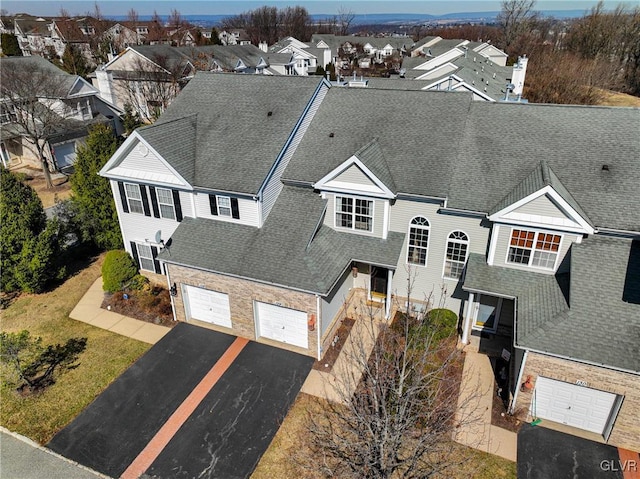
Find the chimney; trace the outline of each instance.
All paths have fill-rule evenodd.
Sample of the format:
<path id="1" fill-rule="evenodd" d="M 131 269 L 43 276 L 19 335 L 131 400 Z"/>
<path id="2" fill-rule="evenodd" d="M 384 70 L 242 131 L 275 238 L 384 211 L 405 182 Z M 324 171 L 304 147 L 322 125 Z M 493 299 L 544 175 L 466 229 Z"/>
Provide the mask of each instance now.
<path id="1" fill-rule="evenodd" d="M 513 93 L 520 99 L 522 95 L 523 88 L 525 81 L 528 58 L 524 55 L 519 57 L 517 62 L 513 65 L 513 69 L 512 82 L 514 84 L 514 88 Z"/>
<path id="2" fill-rule="evenodd" d="M 264 52 L 268 52 L 268 45 L 266 41 L 261 41 L 258 46 L 259 49 Z"/>

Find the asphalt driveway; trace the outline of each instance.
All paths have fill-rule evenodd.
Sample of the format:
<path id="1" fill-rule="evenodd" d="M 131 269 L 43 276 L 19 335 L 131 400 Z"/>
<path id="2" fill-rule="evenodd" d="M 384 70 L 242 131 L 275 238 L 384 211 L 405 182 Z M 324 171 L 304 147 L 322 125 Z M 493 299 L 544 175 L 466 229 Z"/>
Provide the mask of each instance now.
<path id="1" fill-rule="evenodd" d="M 623 475 L 618 451 L 616 447 L 591 441 L 542 427 L 524 424 L 518 433 L 517 446 L 517 455 L 518 459 L 517 470 L 517 479 L 622 479 Z"/>
<path id="2" fill-rule="evenodd" d="M 130 474 L 134 465 L 141 467 L 138 471 L 159 478 L 223 477 L 227 478 L 248 477 L 268 446 L 298 393 L 314 362 L 312 358 L 187 324 L 182 322 L 155 345 L 111 385 L 69 425 L 55 436 L 47 446 L 55 452 L 111 477 Z M 217 372 L 214 384 L 206 380 Z M 229 360 L 229 351 L 235 348 L 235 354 Z"/>

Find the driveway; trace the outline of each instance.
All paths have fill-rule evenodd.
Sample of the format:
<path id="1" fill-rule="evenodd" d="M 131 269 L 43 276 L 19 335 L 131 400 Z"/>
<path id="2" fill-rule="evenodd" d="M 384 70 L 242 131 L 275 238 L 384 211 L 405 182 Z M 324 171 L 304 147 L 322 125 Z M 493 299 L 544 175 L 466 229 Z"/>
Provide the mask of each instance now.
<path id="1" fill-rule="evenodd" d="M 312 366 L 313 358 L 187 324 L 182 322 L 163 338 L 111 385 L 69 425 L 52 439 L 48 447 L 64 456 L 112 477 L 137 477 L 144 473 L 156 478 L 203 477 L 241 478 L 249 476 L 268 446 L 298 393 Z"/>
<path id="2" fill-rule="evenodd" d="M 617 448 L 612 446 L 595 442 L 542 427 L 525 424 L 518 433 L 517 468 L 517 479 L 623 479 L 622 466 Z"/>

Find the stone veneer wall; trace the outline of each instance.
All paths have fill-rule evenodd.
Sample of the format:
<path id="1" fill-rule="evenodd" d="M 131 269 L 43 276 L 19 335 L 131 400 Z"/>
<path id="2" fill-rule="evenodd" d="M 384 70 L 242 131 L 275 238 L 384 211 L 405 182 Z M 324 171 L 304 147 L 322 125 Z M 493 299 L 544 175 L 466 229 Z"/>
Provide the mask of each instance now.
<path id="1" fill-rule="evenodd" d="M 640 376 L 545 355 L 529 352 L 522 377 L 522 383 L 530 376 L 535 385 L 538 375 L 553 379 L 575 384 L 577 380 L 586 381 L 588 387 L 624 396 L 622 406 L 615 421 L 608 444 L 634 451 L 640 451 Z M 533 393 L 532 389 L 524 392 L 519 390 L 515 410 L 516 415 L 526 421 Z"/>
<path id="2" fill-rule="evenodd" d="M 308 348 L 306 349 L 280 342 L 256 337 L 253 300 L 271 304 L 278 303 L 282 306 L 306 312 L 309 319 L 312 314 L 317 316 L 317 308 L 316 297 L 311 294 L 299 292 L 223 275 L 167 264 L 167 268 L 171 283 L 176 283 L 178 293 L 174 300 L 176 319 L 182 321 L 186 321 L 186 314 L 182 295 L 181 284 L 189 285 L 229 294 L 229 299 L 232 325 L 232 329 L 211 325 L 212 328 L 239 336 L 273 345 L 278 347 L 317 358 L 318 347 L 317 330 L 308 332 Z M 200 324 L 209 324 L 198 322 Z"/>

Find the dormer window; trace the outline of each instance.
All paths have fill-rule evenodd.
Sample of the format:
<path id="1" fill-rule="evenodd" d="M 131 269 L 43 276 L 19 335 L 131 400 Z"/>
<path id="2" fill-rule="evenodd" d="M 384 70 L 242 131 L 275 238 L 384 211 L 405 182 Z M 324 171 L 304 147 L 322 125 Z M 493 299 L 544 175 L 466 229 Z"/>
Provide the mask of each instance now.
<path id="1" fill-rule="evenodd" d="M 335 196 L 335 225 L 339 228 L 345 228 L 354 230 L 371 232 L 373 229 L 373 201 L 365 199 L 341 196 Z"/>
<path id="2" fill-rule="evenodd" d="M 561 235 L 520 229 L 513 229 L 507 259 L 507 263 L 517 264 L 536 267 L 546 269 L 554 269 L 560 247 Z"/>

